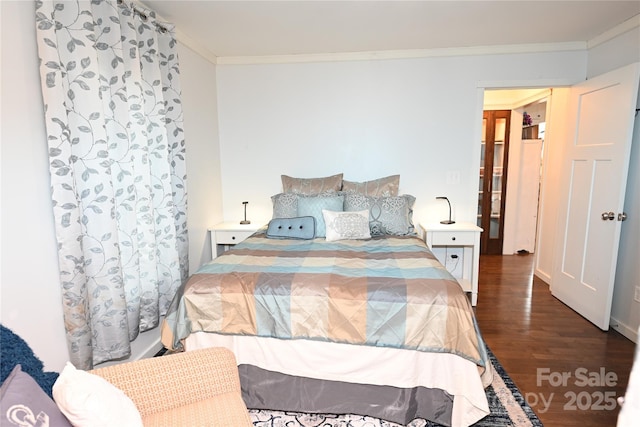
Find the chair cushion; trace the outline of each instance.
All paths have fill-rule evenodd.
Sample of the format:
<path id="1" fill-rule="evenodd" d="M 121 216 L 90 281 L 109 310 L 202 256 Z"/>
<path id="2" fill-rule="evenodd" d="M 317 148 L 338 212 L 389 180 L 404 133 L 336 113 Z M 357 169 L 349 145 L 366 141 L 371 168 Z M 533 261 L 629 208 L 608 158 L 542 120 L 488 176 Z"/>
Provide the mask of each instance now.
<path id="1" fill-rule="evenodd" d="M 145 427 L 159 427 L 184 426 L 187 419 L 189 425 L 230 427 L 229 426 L 239 427 L 252 425 L 247 409 L 239 393 L 234 392 L 221 394 L 212 398 L 186 405 L 162 412 L 149 414 L 143 417 L 143 423 Z"/>

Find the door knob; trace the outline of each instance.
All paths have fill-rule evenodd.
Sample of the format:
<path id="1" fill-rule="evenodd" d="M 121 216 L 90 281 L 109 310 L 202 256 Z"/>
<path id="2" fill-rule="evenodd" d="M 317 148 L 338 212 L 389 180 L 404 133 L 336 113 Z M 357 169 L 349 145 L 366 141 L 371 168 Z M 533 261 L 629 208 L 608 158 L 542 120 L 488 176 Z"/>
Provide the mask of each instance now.
<path id="1" fill-rule="evenodd" d="M 613 220 L 615 219 L 615 215 L 614 212 L 603 212 L 601 215 L 602 220 L 605 221 L 609 220 Z"/>
<path id="2" fill-rule="evenodd" d="M 618 221 L 625 221 L 627 218 L 627 214 L 624 212 L 618 214 Z"/>

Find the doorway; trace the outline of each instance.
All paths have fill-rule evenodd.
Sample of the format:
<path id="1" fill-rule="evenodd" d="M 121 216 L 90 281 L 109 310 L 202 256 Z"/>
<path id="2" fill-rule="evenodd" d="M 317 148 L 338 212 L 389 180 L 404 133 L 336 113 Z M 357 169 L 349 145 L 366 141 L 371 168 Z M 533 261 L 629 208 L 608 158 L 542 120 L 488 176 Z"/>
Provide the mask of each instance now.
<path id="1" fill-rule="evenodd" d="M 536 248 L 536 239 L 538 224 L 539 199 L 542 175 L 543 148 L 551 89 L 536 89 L 505 89 L 484 91 L 484 110 L 507 110 L 510 121 L 510 131 L 506 137 L 508 150 L 508 155 L 503 163 L 510 168 L 505 168 L 502 180 L 505 187 L 500 202 L 504 208 L 497 210 L 500 205 L 496 202 L 494 212 L 489 212 L 495 220 L 499 219 L 503 224 L 479 224 L 483 213 L 479 201 L 478 224 L 484 229 L 483 237 L 490 242 L 494 240 L 494 244 L 487 244 L 483 253 L 502 254 L 506 255 L 534 253 Z M 498 236 L 501 243 L 495 242 Z M 481 186 L 484 180 L 480 178 Z"/>
<path id="2" fill-rule="evenodd" d="M 575 200 L 568 198 L 566 189 L 573 182 L 565 175 L 574 170 L 575 159 L 569 158 L 568 148 L 596 145 L 575 142 L 577 133 L 591 137 L 604 135 L 608 141 L 613 141 L 612 131 L 625 132 L 629 150 L 633 133 L 633 115 L 638 107 L 636 100 L 640 78 L 640 67 L 637 62 L 586 80 L 573 86 L 566 86 L 561 82 L 548 97 L 543 160 L 543 169 L 540 191 L 534 263 L 534 275 L 549 285 L 553 294 L 562 300 L 557 289 L 564 286 L 558 278 L 559 268 L 564 268 L 562 254 L 567 249 L 558 247 L 568 241 L 584 240 L 589 231 L 582 231 L 567 239 L 568 224 L 575 228 L 576 221 L 565 216 L 570 201 L 583 200 L 584 196 L 575 196 Z M 604 197 L 590 197 L 592 201 L 609 200 L 613 194 L 617 199 L 594 209 L 593 221 L 585 221 L 581 218 L 582 224 L 611 226 L 609 232 L 601 232 L 602 240 L 590 235 L 591 248 L 572 249 L 570 256 L 566 257 L 573 265 L 583 261 L 586 253 L 591 257 L 586 264 L 592 271 L 596 265 L 604 272 L 601 282 L 608 282 L 610 290 L 615 286 L 616 301 L 624 301 L 624 308 L 618 307 L 618 315 L 613 309 L 611 316 L 621 316 L 628 319 L 627 312 L 628 303 L 634 299 L 633 285 L 633 275 L 621 274 L 615 278 L 617 264 L 629 260 L 637 251 L 630 250 L 618 252 L 622 220 L 618 221 L 609 212 L 622 213 L 625 200 L 625 176 L 619 178 L 620 192 L 609 185 Z M 487 88 L 515 87 L 504 82 L 490 82 L 478 87 L 478 110 L 482 112 L 485 95 L 491 92 Z M 623 322 L 615 321 L 611 325 L 628 336 L 638 336 L 632 328 L 626 331 Z M 601 177 L 590 181 L 582 177 L 576 179 L 574 188 L 582 188 L 584 183 L 595 182 L 603 186 Z M 585 85 L 598 83 L 607 79 L 616 80 L 596 89 L 584 92 Z M 606 104 L 601 100 L 608 95 L 609 89 L 616 90 L 615 102 Z M 586 111 L 597 112 L 596 119 L 582 120 L 579 113 Z M 613 172 L 624 172 L 632 168 L 627 163 L 611 168 Z M 593 132 L 589 127 L 606 124 L 604 131 Z M 611 238 L 616 245 L 604 248 L 602 241 Z M 609 294 L 598 300 L 610 303 L 606 309 L 611 309 Z M 636 193 L 627 191 L 627 199 L 633 201 Z M 574 209 L 575 214 L 592 213 L 583 209 Z M 481 121 L 477 120 L 476 127 L 479 140 Z M 586 317 L 587 312 L 580 307 L 577 312 Z M 607 217 L 600 220 L 600 212 L 607 212 Z M 610 268 L 600 268 L 603 263 L 609 263 Z M 569 291 L 566 295 L 573 296 L 577 293 Z M 618 123 L 619 119 L 625 119 L 625 123 Z M 574 166 L 567 163 L 573 160 Z M 613 174 L 604 175 L 607 179 Z M 578 128 L 578 122 L 584 129 Z M 600 161 L 601 166 L 607 161 Z"/>

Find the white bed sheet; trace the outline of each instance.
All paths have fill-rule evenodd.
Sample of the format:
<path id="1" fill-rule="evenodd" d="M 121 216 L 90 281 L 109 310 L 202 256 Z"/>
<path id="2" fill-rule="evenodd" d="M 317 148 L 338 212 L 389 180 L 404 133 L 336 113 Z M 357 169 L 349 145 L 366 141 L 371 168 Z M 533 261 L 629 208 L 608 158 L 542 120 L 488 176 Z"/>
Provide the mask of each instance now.
<path id="1" fill-rule="evenodd" d="M 186 338 L 185 347 L 186 351 L 215 346 L 226 347 L 233 351 L 239 364 L 248 364 L 264 369 L 290 375 L 327 380 L 410 388 L 420 386 L 445 390 L 453 396 L 452 426 L 470 426 L 490 413 L 484 387 L 490 383 L 493 376 L 491 366 L 480 376 L 478 367 L 475 363 L 456 355 L 445 353 L 431 353 L 393 348 L 355 345 L 299 339 L 295 340 L 286 340 L 264 337 L 224 335 L 199 331 Z"/>

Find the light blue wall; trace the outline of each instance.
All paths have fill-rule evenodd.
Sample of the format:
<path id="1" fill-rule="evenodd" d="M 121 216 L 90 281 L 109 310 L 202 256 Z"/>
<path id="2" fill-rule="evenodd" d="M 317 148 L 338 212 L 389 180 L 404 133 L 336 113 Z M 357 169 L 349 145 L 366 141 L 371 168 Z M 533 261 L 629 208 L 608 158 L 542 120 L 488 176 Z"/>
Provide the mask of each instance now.
<path id="1" fill-rule="evenodd" d="M 638 343 L 638 331 L 640 327 L 640 301 L 635 300 L 635 288 L 640 286 L 640 157 L 640 119 L 636 112 L 633 141 L 631 151 L 624 209 L 628 216 L 627 220 L 623 222 L 618 257 L 612 308 L 612 327 Z"/>
<path id="2" fill-rule="evenodd" d="M 635 62 L 640 62 L 640 26 L 636 26 L 610 40 L 599 44 L 589 49 L 588 52 L 587 77 L 590 78 Z M 635 21 L 639 21 L 640 19 L 636 16 Z"/>
<path id="3" fill-rule="evenodd" d="M 224 213 L 226 221 L 242 218 L 242 201 L 249 200 L 249 219 L 265 222 L 272 216 L 270 196 L 281 191 L 280 174 L 302 177 L 320 177 L 342 172 L 348 180 L 368 180 L 391 174 L 401 174 L 400 191 L 417 197 L 414 216 L 417 221 L 440 221 L 447 208 L 435 200 L 435 196 L 446 195 L 452 202 L 454 220 L 475 222 L 477 207 L 477 194 L 482 103 L 480 87 L 488 81 L 501 83 L 507 86 L 527 81 L 532 85 L 569 84 L 584 80 L 586 73 L 586 51 L 466 56 L 384 60 L 238 65 L 218 65 L 218 94 Z M 451 180 L 457 173 L 459 181 Z"/>

